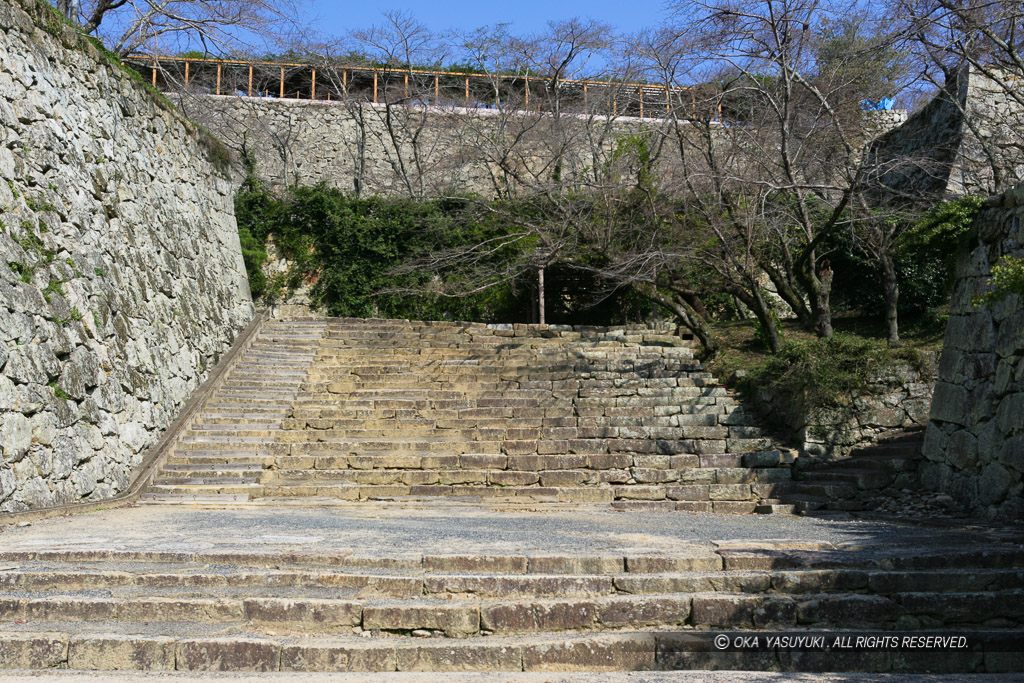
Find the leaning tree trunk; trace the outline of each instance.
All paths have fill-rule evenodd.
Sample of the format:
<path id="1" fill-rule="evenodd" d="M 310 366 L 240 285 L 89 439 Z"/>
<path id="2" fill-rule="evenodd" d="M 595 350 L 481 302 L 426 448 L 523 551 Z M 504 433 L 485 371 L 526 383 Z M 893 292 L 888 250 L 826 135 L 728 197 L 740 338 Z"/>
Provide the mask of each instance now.
<path id="1" fill-rule="evenodd" d="M 778 328 L 777 320 L 759 288 L 755 284 L 751 290 L 745 290 L 739 287 L 731 290 L 732 294 L 751 310 L 764 332 L 769 349 L 772 353 L 776 353 L 781 349 L 782 341 Z"/>
<path id="2" fill-rule="evenodd" d="M 670 297 L 664 294 L 648 283 L 635 283 L 636 291 L 649 300 L 665 308 L 674 314 L 681 324 L 692 332 L 709 358 L 717 354 L 720 348 L 714 332 L 706 321 L 682 298 Z"/>

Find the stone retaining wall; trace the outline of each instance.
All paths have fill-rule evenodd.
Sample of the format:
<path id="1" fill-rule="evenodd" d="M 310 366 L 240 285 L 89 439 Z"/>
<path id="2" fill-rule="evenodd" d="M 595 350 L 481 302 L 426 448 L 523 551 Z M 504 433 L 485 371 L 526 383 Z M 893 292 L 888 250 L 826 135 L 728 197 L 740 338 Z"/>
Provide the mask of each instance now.
<path id="1" fill-rule="evenodd" d="M 0 513 L 108 497 L 125 488 L 135 467 L 253 313 L 233 213 L 231 180 L 211 162 L 217 147 L 164 101 L 109 61 L 43 4 L 28 0 L 0 3 L 0 408 Z"/>
<path id="2" fill-rule="evenodd" d="M 1004 256 L 1024 257 L 1024 184 L 988 200 L 976 219 L 970 240 L 960 255 L 949 320 L 923 452 L 928 462 L 922 467 L 922 482 L 930 488 L 947 492 L 963 504 L 990 517 L 1020 520 L 1024 511 L 1024 321 L 1024 302 L 1016 294 L 992 305 L 974 305 L 971 298 L 988 291 L 991 268 Z"/>
<path id="3" fill-rule="evenodd" d="M 856 396 L 850 396 L 844 406 L 824 407 L 809 405 L 802 397 L 761 387 L 753 392 L 753 404 L 758 412 L 798 446 L 801 455 L 831 459 L 845 456 L 855 447 L 875 442 L 879 436 L 902 430 L 926 426 L 928 420 L 935 375 L 934 360 L 923 372 L 907 363 L 896 364 L 873 372 L 863 392 Z"/>

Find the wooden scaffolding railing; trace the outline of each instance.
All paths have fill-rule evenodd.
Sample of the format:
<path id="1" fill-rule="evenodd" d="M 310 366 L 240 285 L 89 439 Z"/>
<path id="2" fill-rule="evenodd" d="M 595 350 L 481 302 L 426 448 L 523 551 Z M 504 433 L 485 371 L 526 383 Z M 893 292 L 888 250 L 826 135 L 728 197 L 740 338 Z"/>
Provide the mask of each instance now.
<path id="1" fill-rule="evenodd" d="M 271 97 L 330 101 L 341 96 L 361 95 L 373 103 L 401 101 L 418 104 L 463 106 L 469 108 L 511 108 L 541 110 L 557 99 L 562 107 L 568 99 L 590 112 L 644 118 L 658 118 L 671 112 L 673 104 L 689 103 L 689 109 L 698 107 L 695 92 L 692 87 L 608 80 L 562 79 L 557 82 L 557 97 L 552 97 L 551 81 L 534 74 L 489 74 L 361 65 L 317 65 L 271 61 L 263 62 L 192 57 L 159 57 L 134 53 L 125 59 L 129 65 L 146 75 L 154 88 L 170 89 L 176 84 L 195 87 L 215 95 L 232 94 L 250 97 Z M 419 81 L 420 88 L 411 91 L 410 77 Z"/>

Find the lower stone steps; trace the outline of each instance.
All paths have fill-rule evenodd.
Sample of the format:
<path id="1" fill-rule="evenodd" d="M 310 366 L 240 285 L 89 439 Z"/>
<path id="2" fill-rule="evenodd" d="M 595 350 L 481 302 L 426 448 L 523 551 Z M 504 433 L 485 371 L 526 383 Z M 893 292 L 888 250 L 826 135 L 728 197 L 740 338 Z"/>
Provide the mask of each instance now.
<path id="1" fill-rule="evenodd" d="M 826 548 L 827 543 L 747 545 L 735 541 L 673 554 L 644 553 L 507 555 L 471 554 L 384 557 L 340 552 L 261 550 L 0 550 L 0 668 L 159 671 L 394 671 L 646 670 L 740 666 L 773 657 L 774 667 L 789 670 L 876 670 L 1020 671 L 1024 633 L 1024 549 L 1013 543 L 903 548 L 880 546 L 869 552 Z M 786 661 L 787 651 L 721 652 L 712 636 L 723 628 L 727 634 L 748 633 L 762 638 L 776 634 L 958 636 L 971 638 L 973 659 L 921 659 L 885 652 L 860 654 L 857 661 L 840 666 L 836 651 L 804 652 Z"/>
<path id="2" fill-rule="evenodd" d="M 715 651 L 710 633 L 650 631 L 635 633 L 570 634 L 508 637 L 480 637 L 442 643 L 421 637 L 379 637 L 242 634 L 198 636 L 192 633 L 173 636 L 113 633 L 3 633 L 2 663 L 8 668 L 45 669 L 167 671 L 334 672 L 450 672 L 454 671 L 499 672 L 569 672 L 654 671 L 727 669 L 824 672 L 828 671 L 899 672 L 928 671 L 946 673 L 984 671 L 992 673 L 1021 671 L 1023 657 L 1013 650 L 1018 634 L 979 632 L 971 636 L 979 646 L 967 656 L 937 659 L 934 652 L 907 653 L 810 651 L 795 655 L 770 649 L 755 652 Z M 834 631 L 828 642 L 848 636 L 851 640 L 863 632 Z M 944 632 L 921 631 L 899 636 L 944 636 Z M 821 632 L 805 632 L 810 639 Z"/>

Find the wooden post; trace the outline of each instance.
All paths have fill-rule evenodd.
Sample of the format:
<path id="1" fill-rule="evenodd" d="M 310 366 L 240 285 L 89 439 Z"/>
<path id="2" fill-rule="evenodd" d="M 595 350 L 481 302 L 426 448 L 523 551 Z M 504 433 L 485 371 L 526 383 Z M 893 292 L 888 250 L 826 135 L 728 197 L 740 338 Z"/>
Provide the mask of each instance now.
<path id="1" fill-rule="evenodd" d="M 155 89 L 157 85 L 157 64 L 154 60 L 152 67 L 152 87 Z"/>
<path id="2" fill-rule="evenodd" d="M 186 61 L 185 66 L 185 83 L 186 87 L 189 83 L 190 75 L 190 62 Z"/>
<path id="3" fill-rule="evenodd" d="M 470 95 L 469 84 L 469 77 L 468 74 L 465 78 L 465 105 L 468 110 L 469 107 L 469 99 Z"/>
<path id="4" fill-rule="evenodd" d="M 409 79 L 408 74 L 404 74 L 404 95 L 405 99 L 409 99 Z"/>
<path id="5" fill-rule="evenodd" d="M 528 74 L 525 78 L 525 104 L 527 111 L 529 108 L 529 85 Z"/>
<path id="6" fill-rule="evenodd" d="M 666 94 L 666 117 L 670 116 L 671 101 L 670 96 L 670 90 L 668 85 L 666 84 L 665 88 Z"/>
<path id="7" fill-rule="evenodd" d="M 343 88 L 347 93 L 347 70 L 343 70 L 342 74 L 343 78 Z"/>
<path id="8" fill-rule="evenodd" d="M 280 98 L 284 99 L 285 95 L 284 74 L 284 68 L 283 65 L 280 69 Z"/>
<path id="9" fill-rule="evenodd" d="M 378 74 L 376 70 L 373 73 L 373 103 L 377 103 L 378 97 Z"/>
<path id="10" fill-rule="evenodd" d="M 644 94 L 643 85 L 638 87 L 639 100 L 639 104 L 640 118 L 644 118 Z"/>
<path id="11" fill-rule="evenodd" d="M 221 94 L 222 68 L 222 64 L 218 61 L 217 68 L 217 77 L 216 94 L 219 95 Z"/>
<path id="12" fill-rule="evenodd" d="M 617 92 L 616 92 L 614 93 L 613 94 L 613 116 L 617 116 Z"/>
<path id="13" fill-rule="evenodd" d="M 313 67 L 312 72 L 311 98 L 313 100 L 317 99 L 316 98 L 316 69 Z"/>
<path id="14" fill-rule="evenodd" d="M 545 297 L 544 267 L 538 268 L 538 311 L 539 323 L 542 325 L 546 324 Z"/>
<path id="15" fill-rule="evenodd" d="M 434 77 L 434 82 L 435 106 L 440 105 L 439 94 L 439 77 L 436 73 Z"/>
<path id="16" fill-rule="evenodd" d="M 253 65 L 251 64 L 249 65 L 248 82 L 248 90 L 247 94 L 251 97 L 252 96 L 253 76 Z"/>
<path id="17" fill-rule="evenodd" d="M 588 98 L 588 89 L 587 84 L 585 81 L 583 85 L 584 103 L 585 107 L 587 106 Z"/>

